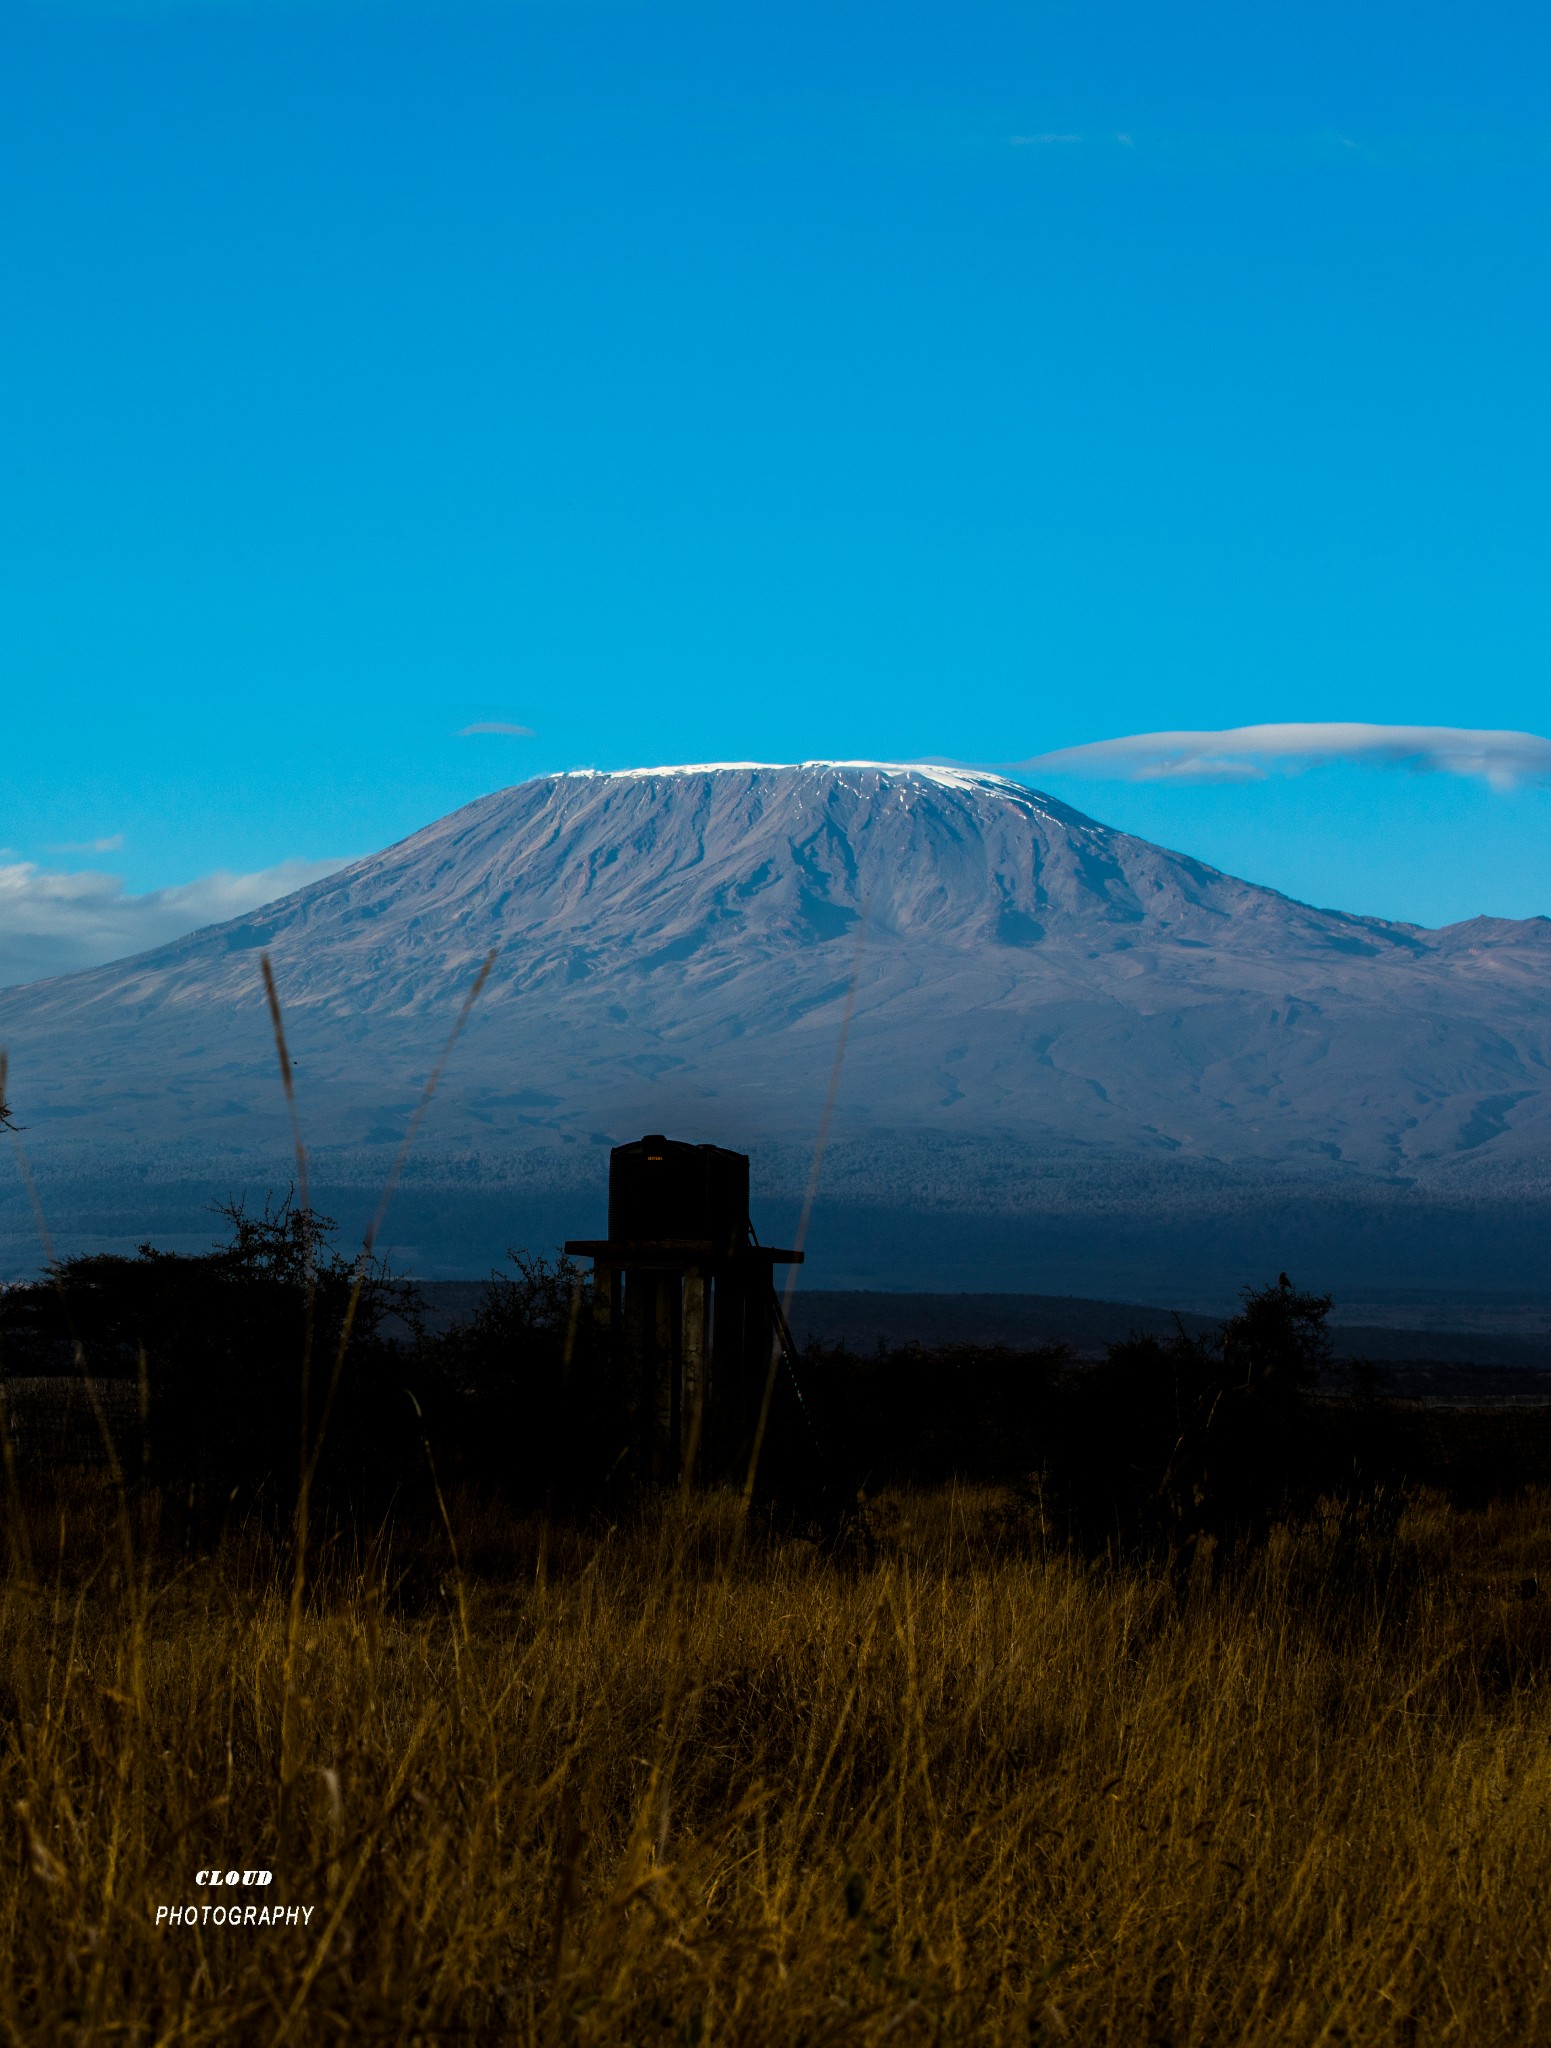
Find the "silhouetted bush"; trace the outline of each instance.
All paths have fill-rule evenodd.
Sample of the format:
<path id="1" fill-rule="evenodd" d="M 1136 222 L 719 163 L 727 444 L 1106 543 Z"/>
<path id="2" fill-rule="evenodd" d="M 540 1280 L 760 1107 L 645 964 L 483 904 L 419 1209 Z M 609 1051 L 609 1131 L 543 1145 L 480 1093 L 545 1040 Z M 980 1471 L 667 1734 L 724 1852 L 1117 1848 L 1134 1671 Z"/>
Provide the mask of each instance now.
<path id="1" fill-rule="evenodd" d="M 1209 1535 L 1224 1543 L 1261 1540 L 1273 1522 L 1312 1506 L 1327 1478 L 1310 1404 L 1331 1351 L 1325 1327 L 1331 1297 L 1298 1292 L 1284 1273 L 1273 1286 L 1244 1290 L 1242 1310 L 1210 1336 L 1134 1337 L 1109 1347 L 1106 1358 L 1075 1385 L 1065 1440 L 1048 1473 L 1047 1496 L 1080 1543 L 1178 1551 Z"/>
<path id="2" fill-rule="evenodd" d="M 418 1342 L 414 1362 L 429 1441 L 448 1474 L 494 1485 L 511 1499 L 567 1505 L 594 1500 L 611 1479 L 625 1476 L 629 1435 L 625 1388 L 595 1339 L 589 1279 L 571 1259 L 511 1251 L 509 1271 L 493 1273 L 474 1315 L 439 1337 Z"/>
<path id="3" fill-rule="evenodd" d="M 807 1440 L 793 1430 L 792 1462 L 800 1465 L 805 1454 L 820 1480 L 847 1493 L 894 1483 L 938 1483 L 950 1478 L 985 1481 L 1016 1480 L 1039 1464 L 1047 1452 L 1060 1407 L 1059 1393 L 1070 1358 L 1062 1346 L 1021 1353 L 1004 1347 L 959 1346 L 881 1350 L 871 1358 L 812 1343 L 791 1371 L 811 1433 Z"/>
<path id="4" fill-rule="evenodd" d="M 349 1262 L 330 1248 L 334 1222 L 288 1197 L 253 1217 L 239 1203 L 224 1207 L 230 1238 L 203 1255 L 172 1254 L 144 1245 L 137 1256 L 89 1255 L 57 1261 L 45 1282 L 9 1290 L 0 1301 L 0 1339 L 7 1376 L 88 1374 L 97 1380 L 137 1380 L 144 1388 L 144 1417 L 116 1449 L 121 1464 L 166 1483 L 213 1479 L 240 1491 L 266 1487 L 287 1498 L 320 1440 L 319 1474 L 326 1480 L 397 1474 L 419 1453 L 412 1406 L 403 1394 L 405 1349 L 384 1340 L 383 1323 L 391 1313 L 413 1334 L 419 1317 L 413 1293 L 375 1261 Z"/>

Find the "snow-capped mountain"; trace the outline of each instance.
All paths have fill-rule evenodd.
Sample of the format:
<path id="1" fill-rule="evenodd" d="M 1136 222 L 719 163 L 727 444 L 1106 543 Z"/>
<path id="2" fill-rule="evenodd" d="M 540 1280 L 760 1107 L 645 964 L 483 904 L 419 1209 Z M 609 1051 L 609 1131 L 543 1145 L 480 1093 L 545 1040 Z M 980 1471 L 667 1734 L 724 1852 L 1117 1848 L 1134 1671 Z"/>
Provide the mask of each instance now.
<path id="1" fill-rule="evenodd" d="M 268 949 L 284 1003 L 302 1117 L 320 1180 L 342 1191 L 378 1183 L 483 958 L 497 956 L 418 1139 L 411 1180 L 423 1205 L 565 1196 L 557 1237 L 602 1178 L 605 1143 L 658 1128 L 747 1148 L 773 1196 L 802 1183 L 852 983 L 855 1007 L 824 1182 L 833 1202 L 883 1217 L 940 1206 L 961 1216 L 1047 1215 L 1102 1183 L 1105 1203 L 1178 1205 L 1180 1188 L 1294 1186 L 1308 1199 L 1384 1201 L 1421 1189 L 1454 1203 L 1527 1197 L 1540 1182 L 1551 1138 L 1551 920 L 1475 920 L 1437 932 L 1312 908 L 1121 833 L 1007 779 L 948 769 L 816 762 L 545 776 L 475 802 L 389 849 L 256 912 L 128 961 L 0 994 L 14 1106 L 68 1239 L 87 1188 L 226 1188 L 283 1173 L 288 1131 L 259 969 Z"/>

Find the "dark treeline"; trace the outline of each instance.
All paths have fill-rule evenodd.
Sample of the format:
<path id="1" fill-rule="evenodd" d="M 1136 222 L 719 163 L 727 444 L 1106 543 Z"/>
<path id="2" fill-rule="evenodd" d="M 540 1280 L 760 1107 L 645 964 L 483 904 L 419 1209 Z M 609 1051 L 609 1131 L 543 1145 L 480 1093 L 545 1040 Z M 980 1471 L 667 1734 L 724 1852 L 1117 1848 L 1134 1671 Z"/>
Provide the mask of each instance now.
<path id="1" fill-rule="evenodd" d="M 595 1340 L 584 1272 L 565 1259 L 514 1253 L 467 1321 L 435 1334 L 424 1327 L 414 1289 L 374 1262 L 352 1263 L 333 1249 L 331 1223 L 288 1200 L 256 1217 L 229 1207 L 227 1238 L 204 1255 L 89 1256 L 60 1261 L 47 1280 L 0 1295 L 0 1369 L 7 1380 L 92 1378 L 119 1394 L 93 1411 L 125 1477 L 186 1498 L 192 1513 L 225 1513 L 234 1500 L 290 1506 L 306 1470 L 316 1499 L 369 1510 L 464 1485 L 570 1515 L 612 1506 L 635 1488 L 628 1376 Z M 1078 1365 L 1059 1347 L 1030 1352 L 968 1346 L 854 1352 L 811 1344 L 778 1362 L 756 1487 L 761 1499 L 820 1529 L 854 1526 L 859 1504 L 880 1487 L 960 1481 L 1005 1484 L 1045 1537 L 1089 1550 L 1186 1555 L 1206 1537 L 1224 1554 L 1331 1500 L 1364 1519 L 1391 1513 L 1419 1485 L 1470 1504 L 1551 1479 L 1551 1412 L 1441 1412 L 1381 1398 L 1361 1373 L 1333 1392 L 1325 1297 L 1300 1291 L 1286 1277 L 1245 1295 L 1239 1312 L 1210 1333 L 1130 1337 L 1095 1365 Z"/>
<path id="2" fill-rule="evenodd" d="M 1239 1312 L 1206 1334 L 1136 1335 L 1112 1345 L 1098 1364 L 1076 1364 L 1061 1346 L 1026 1352 L 999 1347 L 880 1348 L 872 1357 L 810 1344 L 798 1366 L 811 1430 L 843 1488 L 938 1482 L 954 1478 L 1012 1485 L 1048 1537 L 1089 1551 L 1179 1553 L 1210 1537 L 1227 1547 L 1261 1541 L 1276 1521 L 1298 1521 L 1326 1502 L 1365 1522 L 1394 1518 L 1406 1498 L 1425 1486 L 1469 1507 L 1551 1482 L 1551 1409 L 1442 1409 L 1382 1395 L 1377 1371 L 1333 1369 L 1326 1326 L 1332 1300 L 1296 1289 L 1285 1275 L 1264 1288 L 1245 1290 Z"/>
<path id="3" fill-rule="evenodd" d="M 346 1498 L 364 1509 L 459 1478 L 492 1485 L 522 1501 L 587 1499 L 616 1464 L 623 1403 L 592 1347 L 582 1308 L 582 1274 L 568 1262 L 513 1256 L 511 1271 L 493 1276 L 472 1319 L 436 1337 L 425 1332 L 416 1290 L 373 1260 L 350 1261 L 333 1248 L 334 1222 L 287 1199 L 256 1217 L 227 1206 L 228 1239 L 203 1255 L 171 1254 L 143 1245 L 138 1256 L 92 1255 L 57 1261 L 47 1279 L 0 1295 L 0 1369 L 6 1380 L 94 1381 L 139 1398 L 106 1402 L 117 1461 L 125 1474 L 213 1501 L 262 1496 L 289 1506 L 306 1470 L 315 1499 Z"/>

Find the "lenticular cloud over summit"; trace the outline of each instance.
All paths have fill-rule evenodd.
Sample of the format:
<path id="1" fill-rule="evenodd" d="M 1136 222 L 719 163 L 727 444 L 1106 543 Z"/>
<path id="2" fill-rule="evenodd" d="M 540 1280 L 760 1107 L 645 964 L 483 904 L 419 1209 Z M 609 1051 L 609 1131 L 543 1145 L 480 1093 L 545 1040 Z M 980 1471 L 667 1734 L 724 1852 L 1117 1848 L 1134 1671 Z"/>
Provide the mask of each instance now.
<path id="1" fill-rule="evenodd" d="M 419 1137 L 396 1216 L 411 1266 L 477 1273 L 510 1242 L 550 1243 L 590 1228 L 611 1143 L 654 1129 L 749 1150 L 774 1220 L 804 1185 L 854 971 L 854 1015 L 815 1227 L 815 1272 L 875 1284 L 1064 1286 L 1136 1296 L 1142 1255 L 1254 1277 L 1249 1240 L 1285 1266 L 1298 1230 L 1377 1262 L 1445 1256 L 1415 1217 L 1470 1214 L 1470 1258 L 1503 1256 L 1534 1218 L 1551 1108 L 1551 922 L 1480 919 L 1439 932 L 1316 909 L 1109 828 L 1015 781 L 961 769 L 814 762 L 790 767 L 747 764 L 545 776 L 497 793 L 284 898 L 133 959 L 0 996 L 14 1097 L 58 1235 L 66 1242 L 136 1242 L 157 1226 L 207 1238 L 210 1199 L 287 1184 L 290 1146 L 259 966 L 267 950 L 281 991 L 318 1198 L 347 1220 L 374 1203 L 424 1081 L 486 952 L 499 955 Z M 6 1256 L 14 1269 L 37 1263 L 16 1202 Z"/>
<path id="2" fill-rule="evenodd" d="M 1486 780 L 1493 788 L 1507 789 L 1529 782 L 1551 782 L 1551 740 L 1531 733 L 1442 727 L 1335 723 L 1288 723 L 1248 726 L 1223 730 L 1155 732 L 1084 744 L 1031 758 L 1017 766 L 1027 772 L 1139 781 L 1158 780 L 1205 782 L 1258 780 L 1273 772 L 1294 772 L 1322 762 L 1338 761 L 1443 773 Z"/>

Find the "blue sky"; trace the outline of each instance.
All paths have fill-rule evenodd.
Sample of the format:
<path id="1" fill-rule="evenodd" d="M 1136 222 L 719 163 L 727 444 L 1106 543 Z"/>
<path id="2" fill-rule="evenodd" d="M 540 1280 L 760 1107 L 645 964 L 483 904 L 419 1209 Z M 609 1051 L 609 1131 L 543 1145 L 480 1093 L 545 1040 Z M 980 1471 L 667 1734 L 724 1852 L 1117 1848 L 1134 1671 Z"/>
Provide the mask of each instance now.
<path id="1" fill-rule="evenodd" d="M 1314 721 L 1551 731 L 1548 680 L 1548 27 L 1531 5 L 881 4 L 680 0 L 99 0 L 10 0 L 0 23 L 0 153 L 8 247 L 0 289 L 0 652 L 7 732 L 4 855 L 35 924 L 90 896 L 107 928 L 139 891 L 185 921 L 240 876 L 372 850 L 487 789 L 551 768 L 727 758 L 924 757 L 1007 763 L 1124 735 Z M 1316 901 L 1419 920 L 1551 911 L 1551 786 L 1419 767 L 1300 758 L 1257 781 L 1055 773 L 1035 777 L 1094 814 Z"/>

